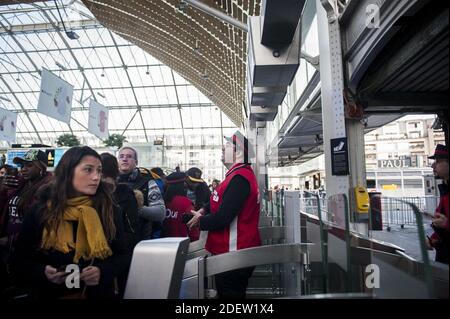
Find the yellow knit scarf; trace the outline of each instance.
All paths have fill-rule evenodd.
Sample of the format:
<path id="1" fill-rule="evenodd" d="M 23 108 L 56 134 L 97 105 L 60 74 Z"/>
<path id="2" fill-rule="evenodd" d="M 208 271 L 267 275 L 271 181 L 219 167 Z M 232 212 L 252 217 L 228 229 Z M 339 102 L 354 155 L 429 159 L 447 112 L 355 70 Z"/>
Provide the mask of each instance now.
<path id="1" fill-rule="evenodd" d="M 67 200 L 67 206 L 64 212 L 63 219 L 56 231 L 54 229 L 49 232 L 44 228 L 41 245 L 44 250 L 54 249 L 64 253 L 68 253 L 75 248 L 74 262 L 78 263 L 79 259 L 90 260 L 94 258 L 104 259 L 113 254 L 107 242 L 101 222 L 98 213 L 93 207 L 93 203 L 89 196 L 81 196 Z M 76 243 L 74 241 L 72 221 L 78 221 L 76 239 Z"/>

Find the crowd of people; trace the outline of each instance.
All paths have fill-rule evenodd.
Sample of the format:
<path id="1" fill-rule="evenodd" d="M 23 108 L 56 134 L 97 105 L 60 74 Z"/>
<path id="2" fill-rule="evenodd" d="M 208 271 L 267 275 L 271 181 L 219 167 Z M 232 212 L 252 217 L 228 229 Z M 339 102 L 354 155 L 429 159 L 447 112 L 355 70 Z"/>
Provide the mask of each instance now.
<path id="1" fill-rule="evenodd" d="M 133 250 L 140 241 L 166 237 L 189 237 L 192 242 L 199 239 L 200 230 L 209 230 L 206 248 L 212 255 L 260 245 L 258 229 L 259 209 L 259 192 L 255 176 L 248 160 L 249 153 L 248 140 L 237 131 L 223 149 L 222 159 L 229 170 L 223 183 L 215 179 L 209 187 L 202 177 L 202 171 L 194 166 L 183 173 L 179 168 L 167 176 L 161 168 L 144 169 L 139 167 L 138 154 L 134 148 L 125 146 L 120 149 L 116 157 L 109 153 L 99 154 L 88 146 L 73 147 L 66 151 L 52 174 L 47 171 L 47 157 L 44 151 L 35 149 L 28 151 L 24 157 L 16 157 L 13 161 L 20 169 L 4 164 L 0 169 L 0 285 L 1 298 L 47 298 L 70 299 L 101 298 L 123 299 Z M 215 277 L 219 297 L 243 297 L 253 267 Z M 67 279 L 73 273 L 69 267 L 75 265 L 79 273 L 79 285 L 68 284 Z M 232 162 L 226 162 L 225 158 L 232 158 Z"/>
<path id="2" fill-rule="evenodd" d="M 179 168 L 166 176 L 161 168 L 144 169 L 139 167 L 137 150 L 127 146 L 121 148 L 116 157 L 109 153 L 99 154 L 88 146 L 73 147 L 66 151 L 52 174 L 47 169 L 47 157 L 44 151 L 32 149 L 22 157 L 15 157 L 12 162 L 21 169 L 5 164 L 0 167 L 0 279 L 0 298 L 49 298 L 68 299 L 105 298 L 118 299 L 123 298 L 134 247 L 141 241 L 165 237 L 188 237 L 192 241 L 199 240 L 200 231 L 208 231 L 205 248 L 212 256 L 261 245 L 258 228 L 260 209 L 260 196 L 257 180 L 249 161 L 254 156 L 246 138 L 238 131 L 228 140 L 222 150 L 222 161 L 228 170 L 223 181 L 214 180 L 210 186 L 202 179 L 202 171 L 194 166 L 183 173 Z M 436 250 L 436 261 L 448 263 L 448 147 L 439 144 L 432 157 L 434 174 L 445 182 L 441 187 L 441 201 L 433 219 L 434 234 L 427 241 L 429 248 Z M 255 268 L 251 267 L 215 275 L 215 282 L 219 298 L 245 298 L 249 279 Z M 75 265 L 78 272 L 79 285 L 71 285 L 67 280 L 74 270 L 67 270 Z"/>

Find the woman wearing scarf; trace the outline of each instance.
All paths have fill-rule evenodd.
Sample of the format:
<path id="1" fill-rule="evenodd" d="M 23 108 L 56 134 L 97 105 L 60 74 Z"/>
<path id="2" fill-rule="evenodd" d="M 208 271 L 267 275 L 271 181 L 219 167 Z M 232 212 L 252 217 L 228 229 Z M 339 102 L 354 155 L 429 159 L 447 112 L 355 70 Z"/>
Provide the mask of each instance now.
<path id="1" fill-rule="evenodd" d="M 114 278 L 122 273 L 128 266 L 130 259 L 123 241 L 123 224 L 119 209 L 113 205 L 110 192 L 101 180 L 102 174 L 101 158 L 97 152 L 87 146 L 70 148 L 62 157 L 55 171 L 54 182 L 47 193 L 49 198 L 43 198 L 27 215 L 23 223 L 23 229 L 18 239 L 14 261 L 15 270 L 33 289 L 31 296 L 35 298 L 115 298 Z"/>

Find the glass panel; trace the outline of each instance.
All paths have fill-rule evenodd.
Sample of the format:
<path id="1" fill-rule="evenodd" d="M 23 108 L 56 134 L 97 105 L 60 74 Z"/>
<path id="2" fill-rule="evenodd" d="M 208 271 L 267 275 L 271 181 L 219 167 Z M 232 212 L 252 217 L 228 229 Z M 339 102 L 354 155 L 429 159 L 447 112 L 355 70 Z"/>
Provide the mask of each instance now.
<path id="1" fill-rule="evenodd" d="M 369 236 L 372 240 L 370 245 L 372 261 L 370 262 L 378 267 L 380 275 L 378 287 L 373 287 L 372 292 L 380 298 L 433 298 L 437 297 L 431 273 L 432 269 L 429 261 L 434 258 L 435 252 L 427 249 L 427 236 L 431 236 L 433 232 L 431 224 L 438 198 L 412 197 L 391 197 L 385 196 L 380 193 L 372 193 L 370 197 L 371 208 L 369 218 Z M 388 272 L 390 276 L 383 276 L 383 272 Z M 397 259 L 390 255 L 395 253 Z"/>
<path id="2" fill-rule="evenodd" d="M 40 142 L 30 122 L 35 125 L 43 142 L 52 145 L 59 134 L 74 132 L 84 144 L 94 145 L 102 145 L 99 139 L 87 132 L 89 100 L 95 98 L 102 104 L 110 108 L 109 128 L 111 133 L 121 133 L 127 128 L 125 134 L 130 142 L 146 142 L 140 115 L 134 116 L 138 106 L 142 107 L 142 117 L 149 141 L 158 136 L 183 135 L 180 112 L 176 106 L 180 105 L 187 141 L 192 141 L 192 146 L 197 147 L 201 143 L 211 144 L 212 149 L 204 152 L 209 155 L 199 160 L 210 164 L 211 170 L 207 176 L 222 176 L 223 171 L 220 161 L 222 134 L 231 135 L 237 128 L 217 107 L 203 107 L 204 104 L 213 105 L 208 99 L 186 80 L 156 59 L 117 35 L 112 34 L 119 48 L 115 47 L 109 31 L 100 25 L 82 27 L 73 25 L 76 33 L 81 37 L 77 40 L 63 41 L 60 33 L 55 31 L 15 32 L 14 37 L 28 54 L 26 55 L 9 34 L 0 34 L 0 73 L 10 89 L 0 80 L 0 94 L 11 103 L 0 99 L 0 107 L 12 110 L 29 110 L 31 122 L 23 113 L 19 113 L 17 141 Z M 41 77 L 37 71 L 46 68 L 74 86 L 74 97 L 71 128 L 67 125 L 35 112 L 39 98 Z M 8 22 L 14 25 L 54 22 L 59 19 L 53 3 L 35 3 L 40 7 L 44 7 L 48 17 L 33 5 L 1 6 L 0 11 L 18 8 L 28 10 L 17 14 L 3 14 Z M 87 8 L 79 1 L 66 3 L 64 15 L 67 21 L 85 20 L 94 18 Z M 183 154 L 183 162 L 185 166 L 196 158 L 189 159 L 189 154 Z M 219 128 L 222 124 L 226 127 L 223 131 Z M 122 58 L 128 68 L 123 67 Z M 84 70 L 81 74 L 80 65 Z"/>

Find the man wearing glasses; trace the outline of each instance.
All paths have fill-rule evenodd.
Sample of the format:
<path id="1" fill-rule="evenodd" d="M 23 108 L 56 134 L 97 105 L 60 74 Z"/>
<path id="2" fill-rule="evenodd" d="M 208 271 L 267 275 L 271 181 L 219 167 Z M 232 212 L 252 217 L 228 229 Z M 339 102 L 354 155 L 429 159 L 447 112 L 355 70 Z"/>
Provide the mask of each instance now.
<path id="1" fill-rule="evenodd" d="M 119 149 L 118 160 L 120 174 L 118 178 L 118 183 L 124 183 L 134 190 L 139 190 L 143 195 L 143 207 L 139 211 L 139 215 L 142 220 L 141 225 L 142 225 L 139 236 L 141 240 L 152 239 L 152 225 L 162 221 L 165 216 L 165 207 L 162 195 L 157 183 L 151 176 L 150 171 L 148 171 L 148 174 L 143 174 L 137 166 L 138 164 L 138 158 L 137 151 L 131 147 L 126 146 Z"/>

